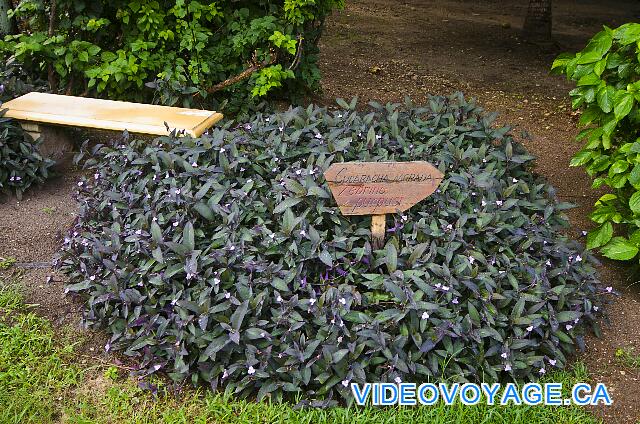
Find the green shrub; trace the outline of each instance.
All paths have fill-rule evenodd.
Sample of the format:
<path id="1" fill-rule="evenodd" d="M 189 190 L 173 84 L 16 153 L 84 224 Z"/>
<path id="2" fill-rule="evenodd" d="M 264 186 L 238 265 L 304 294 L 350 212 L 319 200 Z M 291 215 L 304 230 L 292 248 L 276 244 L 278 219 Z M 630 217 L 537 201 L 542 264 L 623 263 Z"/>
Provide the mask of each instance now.
<path id="1" fill-rule="evenodd" d="M 638 106 L 640 98 L 640 24 L 630 23 L 615 29 L 607 28 L 595 35 L 583 51 L 574 54 L 563 54 L 554 61 L 553 70 L 566 75 L 571 80 L 576 81 L 577 87 L 570 92 L 573 108 L 583 108 L 579 123 L 584 128 L 578 135 L 577 140 L 586 140 L 583 149 L 576 154 L 571 162 L 571 166 L 584 166 L 588 174 L 594 178 L 593 188 L 608 187 L 611 192 L 602 196 L 596 203 L 590 219 L 600 225 L 588 234 L 587 248 L 600 248 L 603 255 L 612 259 L 629 260 L 637 256 L 640 246 L 640 114 Z M 625 230 L 625 236 L 614 236 L 614 224 L 618 224 Z"/>
<path id="2" fill-rule="evenodd" d="M 0 193 L 6 194 L 14 193 L 19 201 L 24 192 L 34 184 L 43 184 L 50 174 L 50 168 L 54 165 L 54 161 L 43 157 L 39 152 L 38 147 L 41 141 L 34 141 L 22 128 L 18 123 L 11 119 L 5 117 L 0 102 Z"/>
<path id="3" fill-rule="evenodd" d="M 24 31 L 0 41 L 0 54 L 11 56 L 24 65 L 33 79 L 48 80 L 60 90 L 73 94 L 88 93 L 115 99 L 142 101 L 159 101 L 166 104 L 184 103 L 189 105 L 195 102 L 194 94 L 204 97 L 210 92 L 220 93 L 216 85 L 248 70 L 250 78 L 224 88 L 227 92 L 216 99 L 231 98 L 237 107 L 253 96 L 263 96 L 274 89 L 287 88 L 281 92 L 303 94 L 305 89 L 316 90 L 319 86 L 319 71 L 317 65 L 317 44 L 325 18 L 332 10 L 343 6 L 343 0 L 268 0 L 199 2 L 195 0 L 157 0 L 145 2 L 138 0 L 94 1 L 58 0 L 54 8 L 49 0 L 22 0 L 11 15 L 19 20 Z M 157 90 L 144 89 L 144 83 Z M 49 17 L 54 14 L 53 27 Z"/>
<path id="4" fill-rule="evenodd" d="M 555 201 L 554 189 L 530 171 L 533 158 L 502 128 L 495 128 L 478 107 L 459 96 L 431 98 L 427 107 L 372 104 L 372 113 L 360 113 L 340 99 L 341 110 L 333 111 L 312 106 L 257 117 L 238 127 L 228 123 L 200 139 L 163 137 L 151 143 L 138 141 L 95 148 L 85 163 L 92 177 L 79 183 L 79 216 L 64 243 L 58 264 L 71 280 L 66 291 L 81 294 L 87 302 L 85 316 L 89 324 L 105 327 L 112 335 L 105 349 L 123 349 L 125 354 L 139 358 L 145 372 L 166 371 L 173 379 L 208 383 L 243 396 L 283 398 L 300 394 L 311 399 L 349 399 L 348 382 L 389 381 L 534 379 L 548 370 L 566 365 L 566 354 L 583 345 L 583 333 L 593 326 L 605 290 L 599 289 L 590 254 L 560 233 L 567 222 L 562 212 L 569 205 Z M 340 215 L 322 173 L 332 163 L 346 161 L 405 161 L 427 159 L 446 174 L 439 191 L 403 214 L 388 215 L 387 244 L 382 250 L 371 251 L 370 217 Z"/>

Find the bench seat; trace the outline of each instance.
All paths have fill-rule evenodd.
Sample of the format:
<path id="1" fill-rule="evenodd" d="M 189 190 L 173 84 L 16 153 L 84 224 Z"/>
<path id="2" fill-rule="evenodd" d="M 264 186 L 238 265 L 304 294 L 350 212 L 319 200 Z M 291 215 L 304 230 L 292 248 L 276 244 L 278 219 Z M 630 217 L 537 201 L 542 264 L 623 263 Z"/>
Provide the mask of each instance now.
<path id="1" fill-rule="evenodd" d="M 7 109 L 5 116 L 19 120 L 25 128 L 32 124 L 43 124 L 91 128 L 118 131 L 126 130 L 132 133 L 155 135 L 169 135 L 165 121 L 170 129 L 185 130 L 186 134 L 197 137 L 210 127 L 222 119 L 223 115 L 214 111 L 182 108 L 89 98 L 50 94 L 48 93 L 32 92 L 2 104 L 1 109 Z"/>

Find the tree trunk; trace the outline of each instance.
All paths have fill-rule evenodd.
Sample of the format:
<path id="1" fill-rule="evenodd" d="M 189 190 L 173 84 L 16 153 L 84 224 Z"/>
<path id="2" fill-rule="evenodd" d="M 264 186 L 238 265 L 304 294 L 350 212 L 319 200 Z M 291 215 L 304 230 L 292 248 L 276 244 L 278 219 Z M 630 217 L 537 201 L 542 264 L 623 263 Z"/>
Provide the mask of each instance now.
<path id="1" fill-rule="evenodd" d="M 0 0 L 0 37 L 8 34 L 12 34 L 15 32 L 15 28 L 13 20 L 8 18 L 8 11 L 12 6 L 9 0 Z"/>
<path id="2" fill-rule="evenodd" d="M 552 0 L 529 0 L 529 4 L 523 27 L 523 33 L 526 38 L 536 41 L 552 41 Z"/>

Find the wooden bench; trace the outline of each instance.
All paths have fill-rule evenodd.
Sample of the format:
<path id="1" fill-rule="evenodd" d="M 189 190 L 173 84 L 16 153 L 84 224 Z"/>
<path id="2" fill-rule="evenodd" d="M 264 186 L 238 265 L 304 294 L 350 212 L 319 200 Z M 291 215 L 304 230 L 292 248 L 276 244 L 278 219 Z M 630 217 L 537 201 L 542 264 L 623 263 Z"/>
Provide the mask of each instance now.
<path id="1" fill-rule="evenodd" d="M 132 133 L 155 135 L 169 135 L 166 125 L 171 129 L 183 130 L 190 136 L 197 137 L 210 127 L 222 119 L 223 115 L 214 111 L 181 108 L 107 100 L 33 92 L 2 104 L 0 108 L 7 109 L 5 116 L 18 120 L 26 131 L 36 138 L 41 135 L 40 124 L 62 126 L 68 126 L 120 131 L 126 130 Z"/>

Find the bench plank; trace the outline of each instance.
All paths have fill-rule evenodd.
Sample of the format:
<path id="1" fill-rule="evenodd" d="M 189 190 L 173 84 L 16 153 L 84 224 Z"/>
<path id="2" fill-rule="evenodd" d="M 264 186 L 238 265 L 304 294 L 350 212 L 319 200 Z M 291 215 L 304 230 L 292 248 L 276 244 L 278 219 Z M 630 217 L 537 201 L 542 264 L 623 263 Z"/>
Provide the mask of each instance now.
<path id="1" fill-rule="evenodd" d="M 169 135 L 164 122 L 172 129 L 184 130 L 193 137 L 198 137 L 207 129 L 222 119 L 223 115 L 217 112 L 213 111 L 135 103 L 33 92 L 2 104 L 1 109 L 7 109 L 6 116 L 17 120 L 57 125 L 84 127 L 120 131 L 126 130 L 132 133 L 159 135 Z"/>

